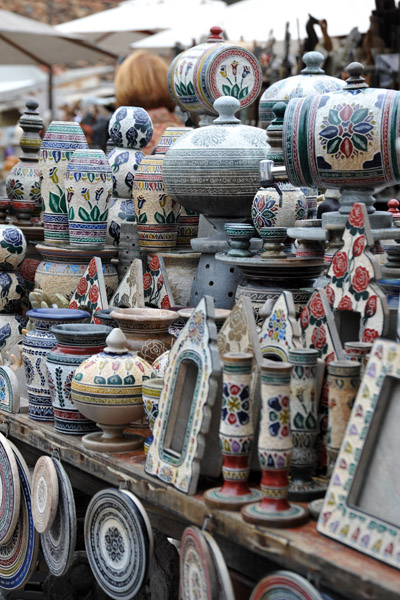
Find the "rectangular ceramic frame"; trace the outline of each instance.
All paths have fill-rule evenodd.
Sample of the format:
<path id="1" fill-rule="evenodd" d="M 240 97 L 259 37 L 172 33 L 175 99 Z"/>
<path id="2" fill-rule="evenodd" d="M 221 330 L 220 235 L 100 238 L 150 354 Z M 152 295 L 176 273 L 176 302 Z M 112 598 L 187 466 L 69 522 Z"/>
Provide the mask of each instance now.
<path id="1" fill-rule="evenodd" d="M 396 431 L 393 436 L 393 428 L 398 428 L 398 416 L 400 409 L 398 396 L 400 391 L 400 344 L 387 340 L 377 339 L 374 344 L 366 370 L 354 404 L 348 425 L 334 469 L 317 526 L 319 532 L 399 569 L 400 567 L 400 513 L 398 509 L 400 502 L 400 482 L 396 465 L 400 451 L 400 442 Z M 398 515 L 394 524 L 387 517 L 387 513 Z M 391 444 L 392 454 L 388 455 L 387 444 Z"/>

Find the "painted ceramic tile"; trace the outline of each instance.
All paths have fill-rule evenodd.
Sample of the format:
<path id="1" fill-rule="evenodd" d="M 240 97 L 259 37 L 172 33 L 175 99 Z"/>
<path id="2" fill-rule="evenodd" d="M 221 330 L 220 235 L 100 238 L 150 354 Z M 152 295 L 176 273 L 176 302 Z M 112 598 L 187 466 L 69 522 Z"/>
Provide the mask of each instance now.
<path id="1" fill-rule="evenodd" d="M 99 310 L 108 308 L 108 303 L 101 259 L 95 256 L 90 262 L 83 276 L 80 280 L 69 304 L 69 308 L 76 308 L 88 309 L 92 316 L 91 323 L 101 324 L 99 320 L 95 318 L 95 313 Z"/>
<path id="2" fill-rule="evenodd" d="M 110 306 L 126 307 L 127 308 L 144 307 L 143 269 L 141 259 L 134 259 L 132 263 L 121 282 L 117 290 L 110 301 Z"/>
<path id="3" fill-rule="evenodd" d="M 271 313 L 265 320 L 262 326 L 260 334 L 260 341 L 261 351 L 264 358 L 276 357 L 284 362 L 288 362 L 288 350 L 302 347 L 300 327 L 296 319 L 296 312 L 292 292 L 284 291 L 278 298 L 273 306 Z"/>
<path id="4" fill-rule="evenodd" d="M 392 380 L 394 386 L 398 386 L 400 377 L 400 344 L 390 341 L 378 339 L 374 344 L 369 362 L 359 389 L 335 465 L 317 526 L 317 530 L 325 535 L 395 567 L 400 569 L 400 530 L 397 512 L 395 519 L 388 514 L 388 506 L 397 511 L 399 490 L 398 478 L 393 476 L 389 465 L 390 457 L 379 473 L 380 484 L 369 479 L 370 469 L 374 468 L 376 474 L 376 453 L 379 445 L 381 454 L 388 453 L 387 443 L 396 453 L 397 442 L 393 437 L 378 435 L 384 424 L 383 414 L 378 429 L 374 426 L 375 410 L 385 413 L 393 407 L 393 402 L 385 405 L 388 391 L 385 385 Z M 368 485 L 368 494 L 363 494 L 362 502 L 368 505 L 364 511 L 360 507 L 361 500 L 349 500 L 355 479 L 358 474 L 363 478 L 363 484 Z M 370 445 L 369 435 L 372 435 L 372 452 L 365 463 L 364 447 Z M 379 400 L 382 391 L 384 407 Z M 376 516 L 380 512 L 384 518 Z M 385 420 L 390 419 L 390 412 Z"/>
<path id="5" fill-rule="evenodd" d="M 154 440 L 148 451 L 145 468 L 147 472 L 189 494 L 195 494 L 200 472 L 218 475 L 220 469 L 218 432 L 221 412 L 221 366 L 217 346 L 217 334 L 214 319 L 214 299 L 205 295 L 192 314 L 172 348 L 169 355 L 169 363 L 165 373 L 164 384 L 159 403 L 159 414 L 153 429 Z"/>
<path id="6" fill-rule="evenodd" d="M 162 309 L 168 309 L 175 304 L 169 282 L 168 277 L 163 258 L 155 254 L 152 258 L 148 257 L 148 263 L 143 275 L 144 300 L 146 306 L 149 306 Z"/>
<path id="7" fill-rule="evenodd" d="M 12 368 L 5 366 L 0 366 L 0 410 L 16 414 L 19 412 L 20 404 L 20 391 L 17 376 Z"/>
<path id="8" fill-rule="evenodd" d="M 375 282 L 381 278 L 379 264 L 370 251 L 374 244 L 366 207 L 360 203 L 354 203 L 345 226 L 345 230 L 342 238 L 344 243 L 343 247 L 334 255 L 328 274 L 331 278 L 331 282 L 326 286 L 326 293 L 334 311 L 352 311 L 360 313 L 361 317 L 359 341 L 371 343 L 377 338 L 387 333 L 389 322 L 389 316 L 387 303 L 385 295 Z"/>

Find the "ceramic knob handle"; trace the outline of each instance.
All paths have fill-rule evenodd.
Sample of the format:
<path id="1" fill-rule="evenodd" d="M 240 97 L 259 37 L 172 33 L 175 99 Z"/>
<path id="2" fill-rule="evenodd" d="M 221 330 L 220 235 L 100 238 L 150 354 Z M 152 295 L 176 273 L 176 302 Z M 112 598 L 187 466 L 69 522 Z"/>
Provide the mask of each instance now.
<path id="1" fill-rule="evenodd" d="M 287 104 L 283 102 L 278 102 L 273 106 L 272 110 L 275 116 L 275 118 L 273 122 L 275 126 L 276 125 L 281 123 L 283 124 L 284 115 L 286 110 Z"/>
<path id="2" fill-rule="evenodd" d="M 218 26 L 214 26 L 210 28 L 210 34 L 208 38 L 208 42 L 219 42 L 224 41 L 223 30 Z"/>
<path id="3" fill-rule="evenodd" d="M 360 88 L 368 87 L 367 83 L 365 82 L 365 78 L 362 76 L 364 72 L 364 67 L 361 63 L 357 62 L 352 62 L 347 66 L 346 71 L 349 75 L 349 77 L 346 81 L 346 86 L 343 88 L 346 89 Z"/>
<path id="4" fill-rule="evenodd" d="M 240 108 L 240 101 L 232 96 L 222 96 L 217 98 L 213 104 L 214 109 L 218 112 L 219 116 L 212 122 L 220 124 L 229 124 L 240 123 L 240 119 L 236 118 L 235 114 Z"/>
<path id="5" fill-rule="evenodd" d="M 311 51 L 304 54 L 302 58 L 306 66 L 301 72 L 304 74 L 323 74 L 326 72 L 321 68 L 324 61 L 324 56 L 319 52 L 315 51 Z"/>

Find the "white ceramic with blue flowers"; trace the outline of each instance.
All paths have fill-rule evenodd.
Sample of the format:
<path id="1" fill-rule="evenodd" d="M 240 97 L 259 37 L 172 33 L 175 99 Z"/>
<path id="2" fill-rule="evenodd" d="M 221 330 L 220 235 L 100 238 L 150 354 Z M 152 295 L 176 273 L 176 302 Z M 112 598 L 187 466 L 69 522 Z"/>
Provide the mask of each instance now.
<path id="1" fill-rule="evenodd" d="M 71 246 L 87 248 L 101 248 L 105 246 L 106 240 L 109 201 L 112 193 L 112 181 L 111 168 L 104 152 L 99 149 L 87 149 L 74 152 L 68 164 L 65 180 L 66 196 L 68 210 L 69 238 Z"/>
<path id="2" fill-rule="evenodd" d="M 134 149 L 143 149 L 150 141 L 153 134 L 153 125 L 150 116 L 143 108 L 137 107 L 121 106 L 115 111 L 110 120 L 109 127 L 109 134 L 115 146 L 120 147 Z"/>
<path id="3" fill-rule="evenodd" d="M 15 271 L 24 259 L 26 254 L 27 246 L 25 238 L 22 232 L 18 227 L 11 225 L 0 225 L 0 271 Z"/>

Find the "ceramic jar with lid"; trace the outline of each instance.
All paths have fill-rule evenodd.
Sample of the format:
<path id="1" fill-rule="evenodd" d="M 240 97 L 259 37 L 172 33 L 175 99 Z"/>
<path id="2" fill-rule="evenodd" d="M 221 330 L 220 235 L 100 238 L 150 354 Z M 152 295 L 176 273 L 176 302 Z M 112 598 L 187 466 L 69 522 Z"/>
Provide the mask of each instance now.
<path id="1" fill-rule="evenodd" d="M 241 109 L 249 106 L 257 97 L 261 88 L 262 78 L 261 68 L 255 55 L 241 46 L 237 46 L 224 41 L 221 27 L 212 27 L 207 42 L 193 47 L 179 54 L 171 63 L 168 75 L 168 84 L 170 93 L 173 99 L 184 111 L 200 113 L 216 114 L 216 110 L 213 106 L 215 100 L 221 96 L 233 96 L 239 100 Z"/>
<path id="2" fill-rule="evenodd" d="M 229 96 L 218 98 L 213 105 L 220 115 L 211 125 L 192 131 L 174 143 L 165 156 L 163 167 L 163 177 L 167 193 L 187 209 L 196 211 L 210 217 L 235 218 L 248 217 L 254 196 L 259 186 L 259 162 L 267 157 L 269 147 L 266 140 L 266 132 L 258 128 L 244 125 L 234 116 L 240 107 L 240 102 L 235 98 Z"/>
<path id="3" fill-rule="evenodd" d="M 68 164 L 65 179 L 66 197 L 68 213 L 69 231 L 69 240 L 71 246 L 87 248 L 101 248 L 105 246 L 106 240 L 108 213 L 108 206 L 112 190 L 112 177 L 110 165 L 103 151 L 99 149 L 80 149 L 73 153 Z"/>
<path id="4" fill-rule="evenodd" d="M 57 344 L 46 356 L 47 375 L 54 416 L 54 424 L 56 431 L 64 434 L 75 435 L 80 435 L 95 431 L 98 429 L 95 423 L 84 417 L 76 408 L 71 399 L 71 381 L 78 366 L 86 359 L 104 349 L 106 342 L 106 338 L 112 329 L 103 325 L 87 324 L 64 324 L 62 325 L 52 325 L 51 332 L 57 340 Z"/>
<path id="5" fill-rule="evenodd" d="M 262 227 L 293 227 L 296 221 L 307 218 L 307 201 L 301 189 L 293 186 L 287 179 L 284 167 L 274 167 L 274 162 L 271 160 L 260 161 L 260 180 L 261 186 L 254 198 L 251 211 L 252 221 L 259 234 Z"/>
<path id="6" fill-rule="evenodd" d="M 78 122 L 52 121 L 47 130 L 42 142 L 39 155 L 39 165 L 41 180 L 41 192 L 43 209 L 44 231 L 44 241 L 50 244 L 61 245 L 68 245 L 69 239 L 67 205 L 65 193 L 65 178 L 68 162 L 75 150 L 80 149 L 87 149 L 88 145 L 84 134 Z"/>
<path id="7" fill-rule="evenodd" d="M 50 329 L 52 325 L 66 323 L 81 323 L 88 320 L 88 312 L 80 310 L 49 308 L 41 308 L 28 311 L 27 316 L 34 323 L 34 328 L 25 335 L 22 346 L 22 354 L 28 393 L 29 407 L 29 417 L 34 420 L 45 421 L 54 421 L 50 391 L 47 378 L 46 359 L 47 353 L 56 346 L 57 341 Z"/>
<path id="8" fill-rule="evenodd" d="M 142 393 L 142 382 L 154 376 L 151 366 L 136 354 L 129 352 L 126 343 L 126 339 L 121 330 L 116 328 L 107 337 L 107 346 L 103 351 L 83 361 L 74 374 L 71 385 L 71 398 L 77 409 L 87 418 L 96 422 L 103 432 L 86 434 L 82 440 L 85 447 L 95 451 L 116 452 L 130 451 L 139 448 L 143 443 L 143 438 L 133 434 L 122 433 L 124 429 L 144 416 Z"/>
<path id="9" fill-rule="evenodd" d="M 268 126 L 274 117 L 272 109 L 275 103 L 280 102 L 288 103 L 291 98 L 302 98 L 308 96 L 312 96 L 342 89 L 345 83 L 340 79 L 326 75 L 324 71 L 321 67 L 324 61 L 324 56 L 318 52 L 313 51 L 305 53 L 302 59 L 306 66 L 299 75 L 292 76 L 276 82 L 266 89 L 261 97 L 259 105 L 259 117 L 262 126 Z"/>

